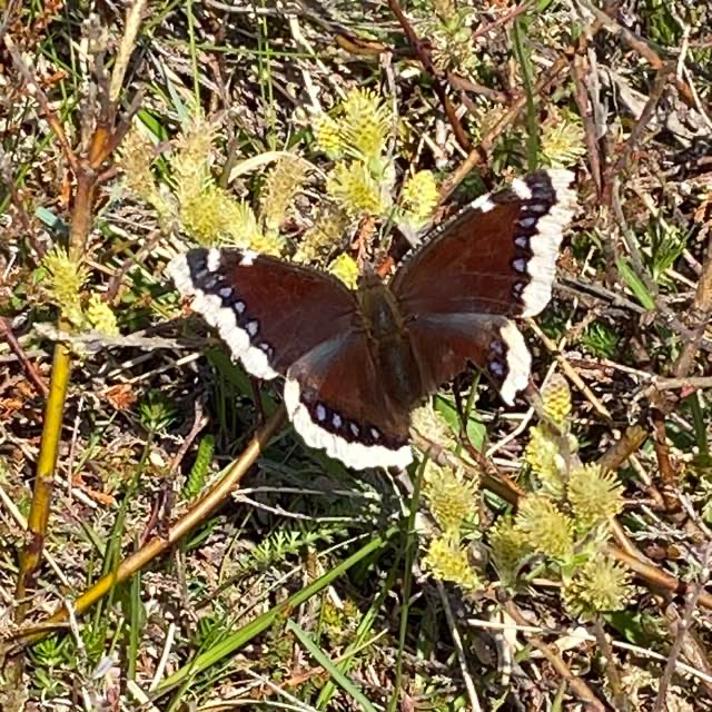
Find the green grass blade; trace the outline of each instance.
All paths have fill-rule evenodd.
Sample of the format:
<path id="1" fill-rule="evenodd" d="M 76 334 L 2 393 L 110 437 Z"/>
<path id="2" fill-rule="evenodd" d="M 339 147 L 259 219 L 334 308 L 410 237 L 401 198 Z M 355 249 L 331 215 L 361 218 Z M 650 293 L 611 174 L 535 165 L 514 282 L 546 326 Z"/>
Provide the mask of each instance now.
<path id="1" fill-rule="evenodd" d="M 651 310 L 655 309 L 655 301 L 643 282 L 634 271 L 624 258 L 619 258 L 616 263 L 618 270 L 622 278 L 628 287 L 644 308 Z"/>
<path id="2" fill-rule="evenodd" d="M 142 606 L 141 599 L 141 571 L 132 577 L 130 585 L 129 606 L 129 629 L 127 655 L 127 679 L 134 680 L 136 676 L 138 656 L 139 644 L 141 636 L 141 610 Z"/>
<path id="3" fill-rule="evenodd" d="M 710 430 L 705 422 L 705 414 L 702 405 L 702 401 L 700 393 L 696 392 L 688 398 L 692 415 L 692 421 L 695 438 L 699 453 L 698 458 L 699 462 L 705 466 L 709 466 L 712 462 L 709 445 L 709 434 Z"/>
<path id="4" fill-rule="evenodd" d="M 351 679 L 346 676 L 314 642 L 311 638 L 308 633 L 292 620 L 289 620 L 286 625 L 286 630 L 292 632 L 297 638 L 302 645 L 317 662 L 322 667 L 326 670 L 334 681 L 362 707 L 365 712 L 376 712 L 374 708 L 369 701 Z"/>
<path id="5" fill-rule="evenodd" d="M 164 694 L 182 682 L 189 676 L 198 674 L 221 661 L 270 627 L 277 618 L 293 607 L 300 605 L 325 588 L 355 565 L 383 547 L 399 529 L 395 527 L 374 538 L 370 542 L 305 588 L 297 592 L 277 606 L 261 615 L 198 656 L 194 660 L 165 679 L 158 687 L 158 696 Z"/>
<path id="6" fill-rule="evenodd" d="M 388 593 L 392 588 L 398 573 L 398 562 L 397 560 L 390 570 L 380 592 L 362 618 L 358 626 L 353 640 L 346 648 L 343 659 L 338 664 L 338 669 L 343 673 L 347 672 L 359 650 L 363 649 L 367 638 L 382 608 L 383 603 Z M 320 710 L 328 709 L 328 705 L 337 689 L 333 680 L 328 680 L 324 685 L 321 690 L 315 706 Z"/>
<path id="7" fill-rule="evenodd" d="M 528 134 L 527 139 L 527 158 L 528 168 L 531 172 L 536 169 L 538 165 L 539 146 L 538 121 L 534 96 L 534 73 L 531 61 L 530 51 L 527 41 L 527 22 L 526 15 L 520 15 L 514 20 L 513 29 L 514 49 L 521 69 L 526 97 Z"/>
<path id="8" fill-rule="evenodd" d="M 424 458 L 417 471 L 405 536 L 404 575 L 400 624 L 398 654 L 396 664 L 396 672 L 393 692 L 388 707 L 388 712 L 395 712 L 398 701 L 401 684 L 403 660 L 402 655 L 405 646 L 410 608 L 410 600 L 412 584 L 412 569 L 417 550 L 418 539 L 415 533 L 415 521 L 420 501 L 420 495 L 424 471 L 427 458 Z"/>

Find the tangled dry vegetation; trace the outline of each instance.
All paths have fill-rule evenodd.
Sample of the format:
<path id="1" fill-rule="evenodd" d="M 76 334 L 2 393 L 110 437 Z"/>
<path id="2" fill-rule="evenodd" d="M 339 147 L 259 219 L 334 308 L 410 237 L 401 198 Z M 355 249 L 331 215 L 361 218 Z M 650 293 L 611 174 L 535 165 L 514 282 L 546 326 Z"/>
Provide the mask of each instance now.
<path id="1" fill-rule="evenodd" d="M 584 0 L 525 3 L 437 0 L 342 2 L 8 2 L 0 29 L 0 336 L 0 709 L 5 710 L 208 710 L 225 709 L 364 710 L 549 709 L 712 710 L 710 554 L 712 379 L 712 11 L 709 4 L 636 0 L 600 5 Z M 353 283 L 360 251 L 367 250 L 387 273 L 418 233 L 474 197 L 540 165 L 574 169 L 580 206 L 561 255 L 553 302 L 540 318 L 522 325 L 535 356 L 535 389 L 512 410 L 473 372 L 417 412 L 413 431 L 421 462 L 402 474 L 374 471 L 359 477 L 304 446 L 283 421 L 277 390 L 251 381 L 199 319 L 189 316 L 162 272 L 169 258 L 189 244 L 239 244 L 319 267 Z"/>

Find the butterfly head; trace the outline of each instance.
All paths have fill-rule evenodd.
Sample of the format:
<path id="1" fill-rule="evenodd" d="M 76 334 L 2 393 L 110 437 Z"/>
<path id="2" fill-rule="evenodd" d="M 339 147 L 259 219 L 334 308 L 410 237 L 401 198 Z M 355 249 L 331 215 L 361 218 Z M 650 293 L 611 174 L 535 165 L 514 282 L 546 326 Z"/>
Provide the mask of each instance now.
<path id="1" fill-rule="evenodd" d="M 361 266 L 361 270 L 357 280 L 357 289 L 360 291 L 367 291 L 383 285 L 383 280 L 370 262 L 364 261 Z"/>

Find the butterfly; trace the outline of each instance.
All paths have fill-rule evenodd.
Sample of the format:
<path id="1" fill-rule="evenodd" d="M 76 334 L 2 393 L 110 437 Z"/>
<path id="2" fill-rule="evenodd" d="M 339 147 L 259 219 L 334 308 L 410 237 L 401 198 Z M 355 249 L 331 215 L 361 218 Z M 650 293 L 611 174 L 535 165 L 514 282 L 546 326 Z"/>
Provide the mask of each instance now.
<path id="1" fill-rule="evenodd" d="M 411 410 L 473 363 L 495 383 L 505 403 L 512 405 L 518 393 L 528 386 L 531 358 L 523 337 L 512 317 L 538 315 L 550 300 L 556 260 L 564 229 L 573 215 L 576 199 L 570 170 L 541 170 L 514 181 L 509 188 L 479 197 L 446 222 L 432 230 L 387 282 L 367 270 L 354 291 L 330 274 L 244 249 L 192 249 L 170 261 L 166 271 L 182 295 L 192 297 L 192 308 L 219 332 L 235 359 L 253 376 L 267 380 L 284 377 L 284 401 L 289 419 L 305 443 L 356 469 L 380 466 L 405 468 L 412 460 L 409 432 Z"/>

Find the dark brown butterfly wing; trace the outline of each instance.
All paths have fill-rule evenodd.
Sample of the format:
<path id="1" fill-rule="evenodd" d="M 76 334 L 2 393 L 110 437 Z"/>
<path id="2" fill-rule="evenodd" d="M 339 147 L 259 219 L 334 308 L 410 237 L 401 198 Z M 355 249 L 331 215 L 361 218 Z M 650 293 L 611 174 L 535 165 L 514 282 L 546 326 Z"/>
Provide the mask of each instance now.
<path id="1" fill-rule="evenodd" d="M 572 217 L 575 194 L 569 187 L 574 175 L 564 169 L 538 172 L 513 182 L 511 188 L 478 199 L 435 233 L 394 276 L 391 286 L 407 325 L 416 357 L 425 376 L 423 382 L 424 395 L 431 392 L 472 363 L 484 370 L 499 387 L 503 400 L 511 405 L 517 393 L 527 387 L 531 357 L 519 329 L 505 317 L 538 314 L 550 300 L 556 260 L 564 228 Z"/>
<path id="2" fill-rule="evenodd" d="M 571 219 L 575 195 L 570 186 L 574 174 L 564 170 L 538 171 L 513 182 L 511 188 L 477 199 L 451 221 L 438 228 L 419 250 L 399 269 L 390 286 L 398 299 L 405 314 L 472 313 L 512 316 L 531 316 L 540 312 L 550 300 L 556 260 L 564 228 Z"/>
<path id="3" fill-rule="evenodd" d="M 528 383 L 531 363 L 531 357 L 520 331 L 512 321 L 500 316 L 458 313 L 421 316 L 411 322 L 408 329 L 411 342 L 420 367 L 424 396 L 435 392 L 439 386 L 451 380 L 472 364 L 483 370 L 499 388 L 502 399 L 509 404 L 513 403 L 517 393 L 525 389 Z"/>
<path id="4" fill-rule="evenodd" d="M 358 324 L 357 305 L 353 294 L 338 280 L 327 274 L 248 251 L 235 249 L 195 249 L 175 258 L 167 270 L 181 294 L 193 297 L 192 308 L 203 316 L 210 325 L 215 327 L 230 349 L 235 360 L 239 359 L 249 373 L 259 378 L 270 379 L 286 374 L 288 367 L 312 348 L 340 333 L 347 333 Z"/>
<path id="5" fill-rule="evenodd" d="M 353 332 L 338 335 L 308 352 L 288 369 L 284 392 L 287 411 L 297 430 L 309 446 L 326 449 L 327 454 L 356 469 L 378 466 L 392 466 L 405 467 L 412 461 L 412 455 L 408 443 L 409 411 L 388 398 L 383 382 L 384 375 L 379 369 L 364 332 Z"/>

